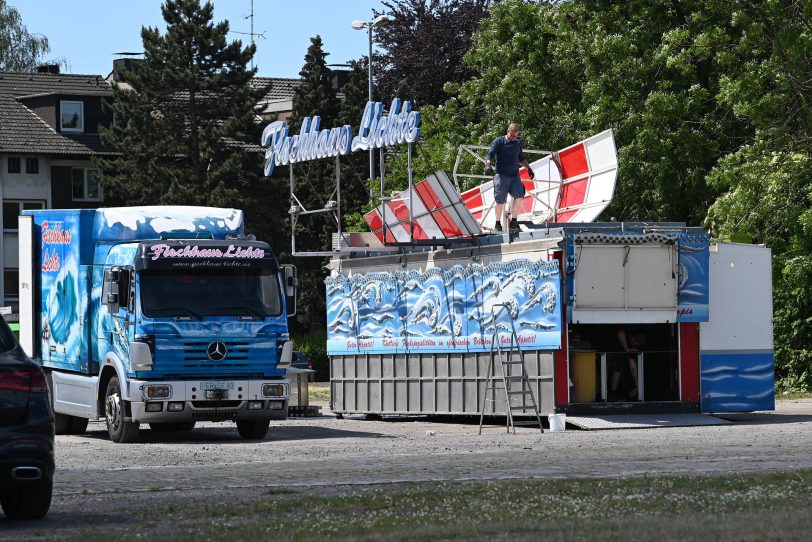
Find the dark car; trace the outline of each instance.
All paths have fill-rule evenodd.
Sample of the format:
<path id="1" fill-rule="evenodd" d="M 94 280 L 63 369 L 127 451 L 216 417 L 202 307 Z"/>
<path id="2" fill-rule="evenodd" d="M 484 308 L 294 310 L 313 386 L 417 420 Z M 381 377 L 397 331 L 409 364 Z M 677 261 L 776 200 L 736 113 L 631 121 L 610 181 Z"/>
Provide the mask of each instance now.
<path id="1" fill-rule="evenodd" d="M 291 363 L 291 367 L 298 369 L 302 369 L 311 371 L 308 375 L 308 381 L 313 383 L 315 376 L 315 371 L 311 360 L 307 356 L 307 355 L 300 351 L 293 351 L 293 354 Z"/>
<path id="2" fill-rule="evenodd" d="M 46 378 L 42 369 L 25 354 L 6 322 L 0 316 L 0 504 L 8 519 L 37 519 L 43 517 L 50 507 L 53 483 L 54 461 L 54 416 L 50 402 Z"/>

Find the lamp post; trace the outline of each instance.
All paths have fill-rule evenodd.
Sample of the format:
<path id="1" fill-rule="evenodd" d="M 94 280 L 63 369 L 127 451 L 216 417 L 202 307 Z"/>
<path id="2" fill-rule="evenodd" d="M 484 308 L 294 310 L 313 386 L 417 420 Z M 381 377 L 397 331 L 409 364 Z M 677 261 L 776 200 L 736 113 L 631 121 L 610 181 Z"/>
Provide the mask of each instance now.
<path id="1" fill-rule="evenodd" d="M 367 22 L 358 20 L 352 21 L 351 25 L 353 29 L 360 30 L 366 28 L 368 29 L 369 56 L 368 57 L 368 99 L 371 103 L 373 99 L 372 65 L 371 66 L 372 52 L 372 42 L 373 44 L 372 33 L 373 27 L 380 24 L 384 24 L 391 20 L 389 16 L 382 14 Z M 374 163 L 374 149 L 369 148 L 369 179 L 375 178 Z"/>

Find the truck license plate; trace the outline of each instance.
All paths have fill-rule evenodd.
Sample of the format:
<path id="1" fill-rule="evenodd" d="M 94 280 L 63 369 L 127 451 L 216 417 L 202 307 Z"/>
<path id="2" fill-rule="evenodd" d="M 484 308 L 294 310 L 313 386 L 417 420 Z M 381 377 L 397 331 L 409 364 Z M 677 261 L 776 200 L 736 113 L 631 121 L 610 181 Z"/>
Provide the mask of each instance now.
<path id="1" fill-rule="evenodd" d="M 205 398 L 208 400 L 228 400 L 228 390 L 221 390 L 205 390 Z"/>
<path id="2" fill-rule="evenodd" d="M 235 383 L 231 382 L 218 382 L 201 382 L 201 389 L 206 390 L 228 390 L 233 389 Z"/>

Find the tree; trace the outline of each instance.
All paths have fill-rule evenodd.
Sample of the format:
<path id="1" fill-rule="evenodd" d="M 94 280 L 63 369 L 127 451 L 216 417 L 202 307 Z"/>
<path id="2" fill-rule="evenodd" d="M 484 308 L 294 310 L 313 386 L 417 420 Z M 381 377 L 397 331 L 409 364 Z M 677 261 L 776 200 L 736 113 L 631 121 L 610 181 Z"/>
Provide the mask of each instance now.
<path id="1" fill-rule="evenodd" d="M 50 52 L 48 40 L 44 35 L 32 35 L 22 23 L 22 19 L 18 11 L 4 0 L 0 0 L 0 71 L 31 71 L 40 63 L 43 56 Z"/>
<path id="2" fill-rule="evenodd" d="M 377 181 L 367 179 L 369 165 L 368 152 L 356 152 L 348 155 L 341 160 L 342 210 L 345 231 L 366 231 L 368 227 L 362 217 L 370 202 L 370 193 L 374 193 Z M 363 61 L 351 61 L 350 66 L 350 72 L 347 82 L 341 87 L 340 91 L 343 96 L 336 125 L 343 125 L 358 126 L 368 100 L 367 73 L 365 58 Z"/>
<path id="3" fill-rule="evenodd" d="M 375 43 L 384 52 L 380 55 L 373 55 L 374 73 L 379 74 L 376 90 L 377 98 L 386 102 L 396 97 L 412 101 L 418 106 L 442 104 L 448 97 L 444 90 L 445 83 L 462 83 L 474 75 L 472 69 L 461 60 L 471 46 L 471 38 L 483 17 L 487 14 L 490 0 L 390 0 L 383 2 L 384 10 L 392 19 L 386 24 L 375 27 Z"/>
<path id="4" fill-rule="evenodd" d="M 289 122 L 289 133 L 298 133 L 305 118 L 316 116 L 321 118 L 321 129 L 334 127 L 340 110 L 340 106 L 332 82 L 332 74 L 326 64 L 328 53 L 324 52 L 322 39 L 318 35 L 313 38 L 305 56 L 305 62 L 300 73 L 301 82 L 295 89 L 293 104 L 293 114 Z M 299 271 L 299 289 L 297 325 L 300 331 L 326 330 L 325 290 L 324 283 L 326 276 L 323 257 L 302 257 L 296 261 Z M 302 204 L 308 211 L 325 209 L 329 201 L 337 198 L 330 192 L 335 183 L 334 161 L 329 159 L 304 161 L 293 165 L 294 177 L 294 192 L 299 201 L 290 204 Z M 319 212 L 299 216 L 296 230 L 297 250 L 301 252 L 330 250 L 332 244 L 331 234 L 338 229 L 331 212 Z"/>
<path id="5" fill-rule="evenodd" d="M 144 59 L 119 75 L 128 85 L 116 85 L 110 108 L 118 121 L 113 127 L 100 127 L 102 140 L 121 153 L 116 157 L 97 160 L 104 171 L 105 194 L 112 203 L 145 204 L 187 204 L 244 207 L 253 200 L 249 192 L 262 194 L 261 164 L 258 146 L 260 129 L 255 121 L 254 108 L 264 89 L 254 90 L 250 84 L 256 70 L 246 68 L 256 50 L 253 45 L 243 48 L 240 41 L 227 42 L 228 21 L 213 23 L 213 4 L 201 5 L 199 0 L 169 0 L 160 8 L 167 25 L 166 33 L 162 35 L 157 28 L 142 28 Z"/>
<path id="6" fill-rule="evenodd" d="M 709 183 L 723 193 L 710 208 L 706 224 L 716 236 L 748 235 L 754 242 L 764 243 L 772 249 L 773 265 L 774 340 L 779 388 L 791 392 L 812 391 L 812 180 L 809 175 L 812 165 L 812 63 L 808 53 L 812 48 L 812 7 L 808 2 L 792 1 L 767 3 L 743 0 L 731 7 L 731 23 L 740 29 L 737 39 L 729 41 L 723 52 L 726 74 L 720 89 L 720 100 L 755 128 L 754 134 L 734 153 L 720 160 L 709 176 Z"/>

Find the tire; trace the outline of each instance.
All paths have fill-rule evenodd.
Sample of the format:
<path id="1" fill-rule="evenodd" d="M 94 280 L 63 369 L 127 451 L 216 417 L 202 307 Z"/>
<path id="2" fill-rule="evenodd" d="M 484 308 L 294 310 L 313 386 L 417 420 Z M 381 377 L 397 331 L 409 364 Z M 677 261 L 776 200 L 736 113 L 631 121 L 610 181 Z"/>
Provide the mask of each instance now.
<path id="1" fill-rule="evenodd" d="M 69 429 L 69 434 L 74 435 L 80 435 L 85 433 L 86 431 L 89 420 L 87 418 L 77 417 L 72 417 L 71 423 Z"/>
<path id="2" fill-rule="evenodd" d="M 39 483 L 11 488 L 0 496 L 0 504 L 8 520 L 28 520 L 39 519 L 45 516 L 50 508 L 53 485 L 53 479 L 49 478 Z"/>
<path id="3" fill-rule="evenodd" d="M 88 419 L 70 415 L 55 413 L 55 435 L 79 435 L 85 433 L 88 423 Z"/>
<path id="4" fill-rule="evenodd" d="M 259 420 L 253 421 L 236 421 L 238 432 L 243 439 L 256 439 L 254 440 L 264 439 L 267 434 L 269 428 L 270 420 Z"/>
<path id="5" fill-rule="evenodd" d="M 123 410 L 124 402 L 120 396 L 120 385 L 117 377 L 113 376 L 108 383 L 105 396 L 105 416 L 107 428 L 111 441 L 118 443 L 130 443 L 135 441 L 138 435 L 140 423 L 124 420 L 124 414 Z"/>
<path id="6" fill-rule="evenodd" d="M 55 435 L 66 435 L 71 434 L 70 430 L 71 428 L 73 416 L 68 415 L 64 414 L 56 413 L 54 415 L 54 419 Z"/>

